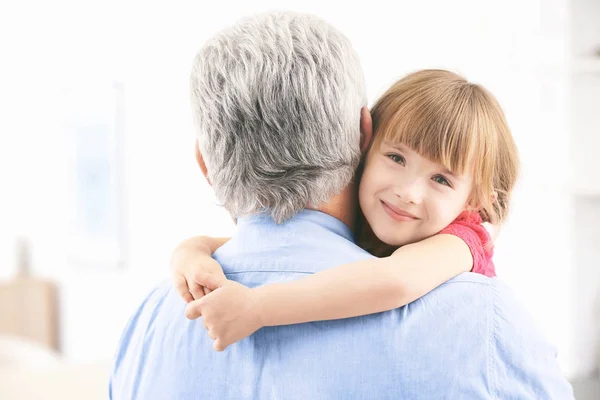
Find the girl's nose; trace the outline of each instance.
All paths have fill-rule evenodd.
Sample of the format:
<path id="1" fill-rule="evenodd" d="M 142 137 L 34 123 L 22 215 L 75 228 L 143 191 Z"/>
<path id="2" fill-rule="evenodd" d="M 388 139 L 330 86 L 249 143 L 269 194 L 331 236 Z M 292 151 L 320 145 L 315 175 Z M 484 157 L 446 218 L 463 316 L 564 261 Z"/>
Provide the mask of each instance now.
<path id="1" fill-rule="evenodd" d="M 403 202 L 409 204 L 419 204 L 422 202 L 423 192 L 423 188 L 421 183 L 416 179 L 411 180 L 403 182 L 399 184 L 394 188 L 394 192 L 399 199 Z"/>

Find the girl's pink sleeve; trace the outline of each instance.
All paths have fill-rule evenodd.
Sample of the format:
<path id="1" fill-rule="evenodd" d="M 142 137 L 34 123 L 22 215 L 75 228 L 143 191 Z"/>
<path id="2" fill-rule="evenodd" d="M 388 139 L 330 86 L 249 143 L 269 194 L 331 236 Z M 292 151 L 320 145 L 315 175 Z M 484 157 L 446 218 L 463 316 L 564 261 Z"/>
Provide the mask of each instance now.
<path id="1" fill-rule="evenodd" d="M 473 263 L 472 272 L 479 273 L 489 277 L 496 276 L 494 265 L 492 261 L 493 251 L 493 244 L 490 236 L 487 230 L 482 224 L 482 220 L 478 213 L 473 213 L 463 212 L 458 218 L 440 232 L 442 234 L 452 234 L 462 239 L 468 246 L 471 252 L 473 259 Z"/>

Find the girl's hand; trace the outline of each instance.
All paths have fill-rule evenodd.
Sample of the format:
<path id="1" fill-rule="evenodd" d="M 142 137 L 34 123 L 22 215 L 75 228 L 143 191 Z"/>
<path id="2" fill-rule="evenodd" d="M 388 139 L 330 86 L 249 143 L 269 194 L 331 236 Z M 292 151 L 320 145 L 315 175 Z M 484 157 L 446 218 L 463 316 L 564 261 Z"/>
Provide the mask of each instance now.
<path id="1" fill-rule="evenodd" d="M 210 273 L 220 277 L 225 278 L 223 271 L 219 263 L 214 260 L 211 256 L 212 252 L 210 246 L 206 245 L 206 238 L 198 237 L 194 237 L 183 242 L 174 250 L 171 261 L 171 273 L 175 288 L 183 299 L 188 303 L 201 298 L 210 291 L 194 280 L 194 274 L 198 272 Z"/>
<path id="2" fill-rule="evenodd" d="M 263 326 L 259 313 L 258 298 L 253 290 L 239 283 L 226 279 L 223 275 L 201 272 L 194 275 L 194 281 L 211 290 L 210 294 L 188 304 L 186 308 L 186 318 L 195 319 L 202 316 L 204 326 L 209 336 L 215 341 L 213 346 L 216 351 L 223 351 L 230 345 L 252 334 Z"/>

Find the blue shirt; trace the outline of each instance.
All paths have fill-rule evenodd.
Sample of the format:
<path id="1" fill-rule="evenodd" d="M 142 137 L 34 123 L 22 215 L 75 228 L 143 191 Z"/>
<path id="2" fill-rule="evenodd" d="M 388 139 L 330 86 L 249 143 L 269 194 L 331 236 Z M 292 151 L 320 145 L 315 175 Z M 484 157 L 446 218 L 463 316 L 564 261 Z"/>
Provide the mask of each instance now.
<path id="1" fill-rule="evenodd" d="M 151 292 L 130 320 L 122 336 L 115 360 L 110 383 L 110 394 L 113 399 L 473 399 L 573 399 L 572 389 L 559 370 L 554 350 L 538 332 L 508 289 L 498 280 L 466 272 L 446 283 L 422 298 L 404 307 L 387 312 L 349 319 L 264 328 L 220 353 L 215 352 L 200 319 L 191 322 L 184 317 L 185 304 L 168 281 Z M 288 222 L 278 225 L 266 216 L 239 218 L 236 235 L 213 255 L 222 266 L 228 278 L 252 287 L 269 283 L 295 279 L 341 264 L 371 258 L 369 254 L 355 245 L 350 230 L 337 219 L 316 211 L 305 210 Z"/>

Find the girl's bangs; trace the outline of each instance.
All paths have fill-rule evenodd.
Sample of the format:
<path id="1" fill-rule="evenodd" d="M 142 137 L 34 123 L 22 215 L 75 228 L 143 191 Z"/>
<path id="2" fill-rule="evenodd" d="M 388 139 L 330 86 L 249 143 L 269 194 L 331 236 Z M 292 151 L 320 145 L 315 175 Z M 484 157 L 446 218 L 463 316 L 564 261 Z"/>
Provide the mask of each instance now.
<path id="1" fill-rule="evenodd" d="M 441 99 L 416 98 L 397 105 L 396 109 L 391 105 L 379 115 L 374 115 L 374 127 L 376 134 L 375 142 L 379 143 L 383 140 L 406 145 L 427 159 L 440 164 L 452 172 L 458 174 L 463 174 L 469 169 L 476 168 L 472 160 L 483 160 L 484 147 L 478 129 L 481 125 L 478 114 L 468 102 L 455 99 L 451 102 L 445 102 Z M 375 118 L 382 123 L 376 123 Z"/>

